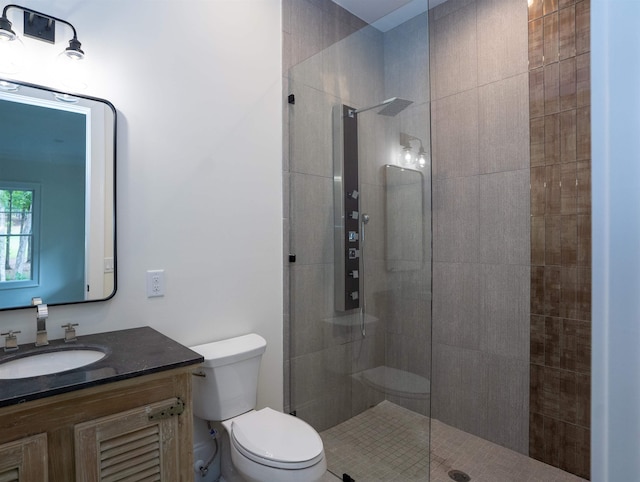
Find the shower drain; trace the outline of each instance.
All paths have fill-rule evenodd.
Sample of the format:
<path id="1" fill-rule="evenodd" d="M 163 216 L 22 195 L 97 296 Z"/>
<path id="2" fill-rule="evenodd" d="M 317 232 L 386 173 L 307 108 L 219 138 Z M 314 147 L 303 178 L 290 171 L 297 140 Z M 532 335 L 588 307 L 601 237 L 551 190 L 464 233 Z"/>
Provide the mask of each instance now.
<path id="1" fill-rule="evenodd" d="M 465 473 L 461 471 L 457 470 L 452 470 L 448 472 L 448 476 L 453 480 L 456 482 L 469 482 L 471 479 L 471 477 Z"/>

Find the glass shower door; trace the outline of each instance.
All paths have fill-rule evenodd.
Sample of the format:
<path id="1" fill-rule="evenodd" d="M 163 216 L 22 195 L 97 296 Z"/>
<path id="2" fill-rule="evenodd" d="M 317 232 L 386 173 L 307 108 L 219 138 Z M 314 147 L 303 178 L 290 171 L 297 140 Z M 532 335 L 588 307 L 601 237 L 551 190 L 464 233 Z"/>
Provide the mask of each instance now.
<path id="1" fill-rule="evenodd" d="M 431 336 L 431 198 L 427 12 L 420 12 L 392 28 L 367 26 L 352 19 L 345 27 L 345 11 L 332 8 L 321 12 L 323 25 L 332 24 L 340 37 L 291 67 L 287 74 L 289 103 L 285 116 L 288 127 L 288 154 L 284 172 L 289 194 L 286 207 L 290 260 L 284 270 L 289 292 L 288 315 L 285 320 L 285 375 L 289 383 L 285 399 L 286 408 L 311 424 L 323 436 L 329 469 L 340 477 L 345 473 L 364 481 L 386 473 L 389 480 L 428 480 Z M 303 10 L 303 2 L 289 2 L 290 30 L 304 32 L 318 19 Z M 392 458 L 389 448 L 404 440 Z M 349 167 L 336 168 L 338 158 Z M 349 174 L 355 183 L 346 187 Z"/>

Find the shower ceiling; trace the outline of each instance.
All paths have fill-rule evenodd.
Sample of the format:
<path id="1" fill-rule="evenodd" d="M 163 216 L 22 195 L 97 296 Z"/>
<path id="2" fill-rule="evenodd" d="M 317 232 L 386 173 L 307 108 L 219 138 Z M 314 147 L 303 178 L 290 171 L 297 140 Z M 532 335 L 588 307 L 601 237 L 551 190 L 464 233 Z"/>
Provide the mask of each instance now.
<path id="1" fill-rule="evenodd" d="M 446 0 L 333 0 L 334 2 L 366 22 L 373 25 L 380 30 L 385 32 L 426 11 L 427 9 L 444 2 Z"/>

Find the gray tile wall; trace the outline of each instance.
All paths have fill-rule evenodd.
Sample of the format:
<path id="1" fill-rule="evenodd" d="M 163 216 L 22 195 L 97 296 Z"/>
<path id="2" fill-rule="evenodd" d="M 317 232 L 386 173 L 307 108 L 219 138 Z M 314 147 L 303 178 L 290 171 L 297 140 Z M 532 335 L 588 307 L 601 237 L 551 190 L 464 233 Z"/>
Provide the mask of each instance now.
<path id="1" fill-rule="evenodd" d="M 434 297 L 432 415 L 441 421 L 523 453 L 528 453 L 530 262 L 530 247 L 527 4 L 518 0 L 450 0 L 431 10 L 431 36 L 433 120 Z"/>
<path id="2" fill-rule="evenodd" d="M 428 168 L 423 170 L 423 205 L 421 210 L 414 207 L 411 211 L 417 213 L 412 223 L 422 223 L 424 245 L 422 265 L 409 264 L 407 269 L 394 270 L 393 263 L 387 264 L 388 306 L 386 329 L 385 365 L 431 379 L 431 190 L 431 174 Z M 389 144 L 396 146 L 401 132 L 420 138 L 429 158 L 431 153 L 431 136 L 429 126 L 430 112 L 429 47 L 428 18 L 426 12 L 385 33 L 384 41 L 385 79 L 385 97 L 399 96 L 415 102 L 396 118 L 397 122 L 388 125 Z M 388 394 L 386 398 L 397 404 L 425 415 L 430 415 L 430 399 L 417 400 Z M 415 229 L 415 224 L 406 226 L 408 233 L 389 233 L 401 239 Z M 418 215 L 422 211 L 422 220 Z"/>

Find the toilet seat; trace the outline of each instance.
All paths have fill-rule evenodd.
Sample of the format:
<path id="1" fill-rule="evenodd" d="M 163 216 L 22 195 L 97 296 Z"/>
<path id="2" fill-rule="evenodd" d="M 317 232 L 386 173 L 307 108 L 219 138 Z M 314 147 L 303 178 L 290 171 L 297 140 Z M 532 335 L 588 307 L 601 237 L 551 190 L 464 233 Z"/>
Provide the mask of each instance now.
<path id="1" fill-rule="evenodd" d="M 242 455 L 253 461 L 270 467 L 294 470 L 310 467 L 321 461 L 324 457 L 322 440 L 316 431 L 309 425 L 300 419 L 281 413 L 270 408 L 266 408 L 261 410 L 247 413 L 231 421 L 230 440 Z"/>

